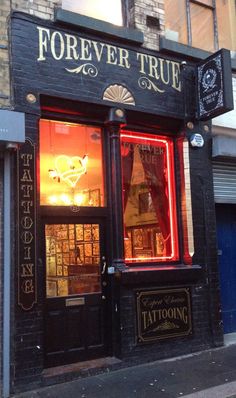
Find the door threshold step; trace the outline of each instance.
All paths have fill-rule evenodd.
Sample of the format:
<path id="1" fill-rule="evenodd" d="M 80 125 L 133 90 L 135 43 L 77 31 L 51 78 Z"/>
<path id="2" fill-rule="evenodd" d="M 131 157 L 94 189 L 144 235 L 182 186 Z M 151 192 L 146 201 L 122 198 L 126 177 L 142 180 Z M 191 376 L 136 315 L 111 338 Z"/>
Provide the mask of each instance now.
<path id="1" fill-rule="evenodd" d="M 42 375 L 42 379 L 44 386 L 49 385 L 57 383 L 61 383 L 79 378 L 86 377 L 98 374 L 107 371 L 114 370 L 120 368 L 122 361 L 115 357 L 105 357 L 71 364 L 49 368 L 44 369 Z"/>

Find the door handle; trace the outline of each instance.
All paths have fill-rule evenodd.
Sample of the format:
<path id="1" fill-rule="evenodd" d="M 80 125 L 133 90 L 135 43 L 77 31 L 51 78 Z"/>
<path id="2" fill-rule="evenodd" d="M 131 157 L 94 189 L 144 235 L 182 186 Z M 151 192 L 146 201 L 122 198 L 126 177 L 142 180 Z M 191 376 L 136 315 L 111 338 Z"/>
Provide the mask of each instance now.
<path id="1" fill-rule="evenodd" d="M 102 272 L 100 273 L 104 274 L 106 270 L 106 261 L 103 261 L 103 262 Z"/>

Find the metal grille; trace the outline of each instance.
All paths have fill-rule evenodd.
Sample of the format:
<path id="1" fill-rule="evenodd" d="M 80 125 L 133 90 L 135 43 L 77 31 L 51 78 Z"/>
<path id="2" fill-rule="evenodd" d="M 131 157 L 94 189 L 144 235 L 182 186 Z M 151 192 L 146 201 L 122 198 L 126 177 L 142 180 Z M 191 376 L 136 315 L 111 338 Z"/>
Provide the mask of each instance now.
<path id="1" fill-rule="evenodd" d="M 215 203 L 236 203 L 236 163 L 213 162 L 213 171 L 214 191 Z"/>

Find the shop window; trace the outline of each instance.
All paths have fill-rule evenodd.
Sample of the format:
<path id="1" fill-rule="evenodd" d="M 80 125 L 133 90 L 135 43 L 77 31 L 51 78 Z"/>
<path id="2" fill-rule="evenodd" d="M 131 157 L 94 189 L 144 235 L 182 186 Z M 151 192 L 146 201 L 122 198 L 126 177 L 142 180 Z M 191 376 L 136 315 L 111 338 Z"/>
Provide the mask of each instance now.
<path id="1" fill-rule="evenodd" d="M 173 151 L 173 143 L 170 138 L 129 132 L 122 132 L 121 139 L 122 172 L 123 188 L 124 237 L 125 259 L 127 263 L 174 261 L 178 259 L 178 248 L 175 187 Z"/>
<path id="2" fill-rule="evenodd" d="M 50 206 L 79 206 L 99 207 L 105 205 L 104 194 L 103 167 L 102 158 L 102 133 L 99 127 L 81 125 L 48 120 L 40 120 L 40 204 Z"/>
<path id="3" fill-rule="evenodd" d="M 235 6 L 235 2 L 222 0 L 165 0 L 166 37 L 172 40 L 195 47 L 214 52 L 219 48 L 224 47 L 236 51 L 235 22 L 236 24 Z"/>
<path id="4" fill-rule="evenodd" d="M 62 8 L 66 10 L 70 11 L 101 20 L 112 23 L 119 26 L 123 25 L 122 10 L 122 0 L 81 0 L 77 1 L 71 0 L 62 0 Z"/>

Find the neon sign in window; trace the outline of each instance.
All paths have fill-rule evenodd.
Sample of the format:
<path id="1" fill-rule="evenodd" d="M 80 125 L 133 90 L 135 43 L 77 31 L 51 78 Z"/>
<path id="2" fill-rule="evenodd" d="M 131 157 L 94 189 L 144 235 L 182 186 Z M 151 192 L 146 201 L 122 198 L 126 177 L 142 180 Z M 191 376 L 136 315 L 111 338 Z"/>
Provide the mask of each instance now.
<path id="1" fill-rule="evenodd" d="M 173 143 L 171 139 L 153 135 L 128 132 L 122 132 L 121 137 L 121 145 L 123 188 L 124 235 L 125 259 L 127 263 L 142 262 L 153 262 L 172 261 L 177 260 L 179 255 L 178 250 L 177 222 L 176 211 L 175 188 L 173 149 Z"/>
<path id="2" fill-rule="evenodd" d="M 50 206 L 78 206 L 99 207 L 105 205 L 104 200 L 103 163 L 102 148 L 102 135 L 101 128 L 97 127 L 47 120 L 40 120 L 40 204 Z"/>

